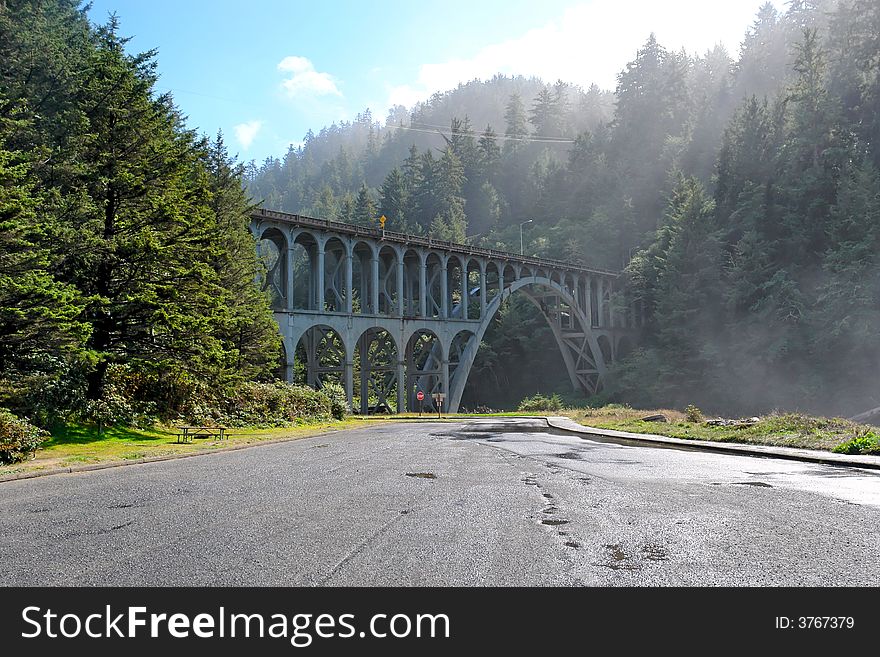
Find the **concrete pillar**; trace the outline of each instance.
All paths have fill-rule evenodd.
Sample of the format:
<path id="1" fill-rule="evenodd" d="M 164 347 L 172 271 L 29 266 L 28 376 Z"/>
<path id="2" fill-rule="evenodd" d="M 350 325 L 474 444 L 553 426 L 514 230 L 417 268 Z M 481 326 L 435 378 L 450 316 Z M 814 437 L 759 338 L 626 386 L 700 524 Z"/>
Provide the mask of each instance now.
<path id="1" fill-rule="evenodd" d="M 485 263 L 481 263 L 480 268 L 480 319 L 485 319 L 487 302 L 487 291 L 486 268 Z"/>
<path id="2" fill-rule="evenodd" d="M 377 256 L 371 257 L 370 288 L 370 293 L 371 297 L 370 306 L 371 311 L 374 315 L 379 313 L 379 261 Z"/>
<path id="3" fill-rule="evenodd" d="M 499 297 L 501 297 L 503 293 L 505 284 L 504 279 L 504 271 L 505 267 L 503 263 L 498 266 L 498 277 Z"/>
<path id="4" fill-rule="evenodd" d="M 352 315 L 353 309 L 353 263 L 351 254 L 347 254 L 345 257 L 345 294 L 346 298 L 345 307 L 345 312 Z"/>
<path id="5" fill-rule="evenodd" d="M 427 286 L 426 257 L 424 254 L 420 254 L 419 271 L 419 302 L 418 315 L 421 317 L 425 317 L 427 313 L 427 303 L 428 293 Z"/>
<path id="6" fill-rule="evenodd" d="M 396 282 L 397 296 L 397 312 L 400 317 L 403 317 L 405 313 L 404 279 L 404 262 L 402 258 L 398 258 L 397 265 L 397 278 Z"/>
<path id="7" fill-rule="evenodd" d="M 616 320 L 614 308 L 612 301 L 613 297 L 613 283 L 609 280 L 607 283 L 606 291 L 608 295 L 608 301 L 606 304 L 608 315 L 608 328 L 615 328 Z"/>
<path id="8" fill-rule="evenodd" d="M 286 283 L 287 309 L 292 312 L 294 309 L 294 250 L 293 246 L 289 246 L 287 250 L 286 265 Z"/>
<path id="9" fill-rule="evenodd" d="M 447 319 L 449 316 L 449 305 L 448 282 L 448 275 L 447 262 L 443 261 L 441 264 L 440 283 L 441 290 L 440 291 L 441 298 L 440 319 Z"/>
<path id="10" fill-rule="evenodd" d="M 325 280 L 325 259 L 324 244 L 319 243 L 317 247 L 317 276 L 316 280 L 317 284 L 316 289 L 316 306 L 316 310 L 323 312 L 324 308 Z"/>
<path id="11" fill-rule="evenodd" d="M 346 358 L 344 377 L 344 387 L 349 408 L 353 409 L 353 370 L 354 364 L 352 360 Z"/>
<path id="12" fill-rule="evenodd" d="M 585 281 L 585 295 L 584 293 L 585 306 L 584 310 L 588 326 L 592 327 L 592 279 L 590 276 L 586 276 Z"/>
<path id="13" fill-rule="evenodd" d="M 461 280 L 461 318 L 467 321 L 468 317 L 469 291 L 469 286 L 467 262 L 466 261 L 462 267 Z"/>
<path id="14" fill-rule="evenodd" d="M 407 410 L 406 405 L 405 366 L 405 361 L 399 358 L 398 357 L 397 366 L 397 412 L 402 413 Z"/>
<path id="15" fill-rule="evenodd" d="M 357 348 L 359 349 L 360 367 L 360 401 L 361 413 L 365 415 L 368 411 L 369 399 L 369 366 L 367 350 L 367 340 L 363 337 L 358 343 Z"/>
<path id="16" fill-rule="evenodd" d="M 448 360 L 445 356 L 442 361 L 441 374 L 441 391 L 446 397 L 443 403 L 443 409 L 445 410 L 449 401 L 449 364 Z"/>
<path id="17" fill-rule="evenodd" d="M 600 329 L 605 327 L 604 314 L 604 286 L 602 277 L 597 277 L 597 325 Z"/>

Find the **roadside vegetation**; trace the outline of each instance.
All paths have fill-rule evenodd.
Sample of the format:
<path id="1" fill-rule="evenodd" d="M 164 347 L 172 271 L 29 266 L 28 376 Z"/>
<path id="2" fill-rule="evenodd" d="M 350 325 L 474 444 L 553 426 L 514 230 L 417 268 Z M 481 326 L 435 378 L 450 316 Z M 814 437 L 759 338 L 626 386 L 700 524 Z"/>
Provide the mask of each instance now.
<path id="1" fill-rule="evenodd" d="M 717 418 L 706 416 L 693 405 L 684 412 L 672 409 L 642 410 L 623 405 L 612 404 L 598 408 L 567 409 L 561 413 L 580 423 L 591 427 L 641 433 L 648 433 L 688 440 L 701 440 L 824 450 L 850 454 L 880 454 L 880 430 L 876 427 L 861 425 L 845 419 L 819 417 L 796 413 L 772 413 L 764 416 L 738 419 Z M 667 421 L 645 421 L 644 417 L 663 416 Z"/>

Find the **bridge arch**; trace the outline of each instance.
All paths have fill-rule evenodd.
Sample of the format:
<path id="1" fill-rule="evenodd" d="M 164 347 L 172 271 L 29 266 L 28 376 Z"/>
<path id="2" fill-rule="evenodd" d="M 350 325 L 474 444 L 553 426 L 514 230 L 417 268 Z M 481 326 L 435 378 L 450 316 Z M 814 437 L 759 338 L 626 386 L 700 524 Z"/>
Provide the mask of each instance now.
<path id="1" fill-rule="evenodd" d="M 426 328 L 415 329 L 407 341 L 405 356 L 405 407 L 412 409 L 423 408 L 427 410 L 434 410 L 433 393 L 448 391 L 443 390 L 443 382 L 448 380 L 448 363 L 443 343 L 437 334 Z M 425 398 L 421 403 L 416 399 L 417 392 L 422 392 Z"/>
<path id="2" fill-rule="evenodd" d="M 455 379 L 450 381 L 448 408 L 457 410 L 472 366 L 482 339 L 491 322 L 504 300 L 518 292 L 522 293 L 539 309 L 551 328 L 563 358 L 573 387 L 593 394 L 599 390 L 603 376 L 612 357 L 611 352 L 601 346 L 599 341 L 602 337 L 605 345 L 609 344 L 607 336 L 594 333 L 576 300 L 564 286 L 548 277 L 531 276 L 521 278 L 505 286 L 501 294 L 492 300 L 466 348 L 462 352 L 457 366 Z M 530 288 L 548 288 L 557 294 L 567 305 L 579 330 L 577 334 L 578 343 L 567 338 L 552 309 L 544 307 L 543 302 L 530 292 Z"/>
<path id="3" fill-rule="evenodd" d="M 357 375 L 355 379 L 361 412 L 367 414 L 373 406 L 373 410 L 389 412 L 399 412 L 397 389 L 400 384 L 398 380 L 399 347 L 393 333 L 384 328 L 375 326 L 367 329 L 357 338 Z"/>
<path id="4" fill-rule="evenodd" d="M 266 270 L 263 276 L 261 287 L 264 291 L 269 291 L 272 307 L 277 310 L 287 308 L 289 290 L 287 277 L 288 249 L 288 241 L 284 233 L 276 227 L 271 225 L 261 228 L 257 244 L 258 254 Z"/>

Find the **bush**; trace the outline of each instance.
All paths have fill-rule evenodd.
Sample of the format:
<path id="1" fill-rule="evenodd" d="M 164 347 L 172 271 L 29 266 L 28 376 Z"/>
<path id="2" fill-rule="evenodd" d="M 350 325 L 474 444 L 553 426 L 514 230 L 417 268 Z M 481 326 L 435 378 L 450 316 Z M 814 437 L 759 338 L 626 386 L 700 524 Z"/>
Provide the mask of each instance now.
<path id="1" fill-rule="evenodd" d="M 339 383 L 326 383 L 321 387 L 320 392 L 324 393 L 329 398 L 331 406 L 331 413 L 334 418 L 338 420 L 344 419 L 347 414 L 351 412 L 344 388 Z"/>
<path id="2" fill-rule="evenodd" d="M 5 409 L 0 409 L 0 462 L 5 464 L 25 461 L 49 436 L 48 432 L 31 424 L 26 420 L 15 415 Z"/>
<path id="3" fill-rule="evenodd" d="M 562 401 L 558 394 L 554 394 L 549 397 L 537 392 L 534 396 L 527 397 L 520 402 L 517 410 L 524 411 L 559 411 L 562 407 Z"/>
<path id="4" fill-rule="evenodd" d="M 880 436 L 870 430 L 834 447 L 832 451 L 836 453 L 849 454 L 864 454 L 880 452 Z"/>
<path id="5" fill-rule="evenodd" d="M 232 426 L 260 425 L 265 426 L 285 426 L 302 419 L 329 419 L 332 415 L 332 406 L 330 397 L 322 392 L 308 387 L 278 381 L 271 383 L 257 383 L 251 382 L 238 385 L 225 401 L 226 409 L 222 420 Z"/>
<path id="6" fill-rule="evenodd" d="M 705 420 L 702 412 L 696 405 L 691 404 L 686 407 L 685 412 L 686 418 L 688 422 L 695 423 L 701 423 Z"/>

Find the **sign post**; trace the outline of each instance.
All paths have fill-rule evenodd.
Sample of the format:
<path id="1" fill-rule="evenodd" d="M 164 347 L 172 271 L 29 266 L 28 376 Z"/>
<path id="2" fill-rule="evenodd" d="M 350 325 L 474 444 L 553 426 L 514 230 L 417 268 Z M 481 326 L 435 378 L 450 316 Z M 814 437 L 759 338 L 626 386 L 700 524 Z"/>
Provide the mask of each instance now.
<path id="1" fill-rule="evenodd" d="M 423 405 L 424 396 L 425 398 L 424 392 L 420 391 L 418 391 L 416 397 L 419 402 L 419 417 L 423 416 L 422 415 Z"/>
<path id="2" fill-rule="evenodd" d="M 378 220 L 380 224 L 380 226 L 382 233 L 383 239 L 384 237 L 385 224 L 387 220 L 387 219 L 385 215 L 381 215 Z"/>
<path id="3" fill-rule="evenodd" d="M 438 413 L 438 420 L 442 415 L 442 405 L 445 398 L 445 393 L 433 393 L 433 399 L 437 405 Z"/>

